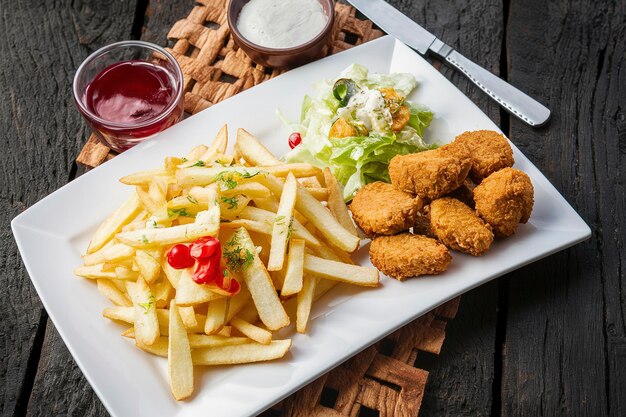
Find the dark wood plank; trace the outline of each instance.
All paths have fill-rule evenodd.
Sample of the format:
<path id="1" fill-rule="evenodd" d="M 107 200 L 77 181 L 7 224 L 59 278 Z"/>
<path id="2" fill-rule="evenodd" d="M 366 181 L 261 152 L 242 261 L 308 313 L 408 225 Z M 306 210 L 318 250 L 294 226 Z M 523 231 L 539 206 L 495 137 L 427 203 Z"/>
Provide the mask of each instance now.
<path id="1" fill-rule="evenodd" d="M 626 106 L 625 25 L 626 13 L 624 1 L 589 2 L 583 1 L 545 3 L 533 0 L 526 2 L 512 2 L 508 35 L 509 79 L 523 89 L 548 99 L 554 115 L 550 127 L 542 131 L 530 131 L 515 120 L 511 126 L 511 136 L 581 214 L 593 228 L 592 240 L 526 268 L 511 279 L 510 283 L 503 382 L 502 414 L 508 416 L 537 415 L 598 416 L 602 415 L 625 416 L 626 379 L 623 370 L 615 367 L 623 366 L 625 329 L 624 294 L 625 283 L 623 234 L 626 221 L 624 196 L 626 127 L 624 112 Z"/>
<path id="2" fill-rule="evenodd" d="M 0 130 L 2 182 L 0 204 L 0 285 L 4 290 L 0 308 L 0 412 L 3 416 L 24 415 L 35 375 L 47 319 L 23 266 L 9 228 L 9 221 L 17 214 L 66 183 L 72 176 L 75 156 L 83 144 L 88 132 L 74 106 L 71 95 L 71 82 L 74 71 L 85 57 L 96 47 L 128 36 L 131 21 L 124 16 L 133 15 L 133 2 L 98 2 L 77 4 L 69 1 L 46 2 L 32 1 L 5 1 L 0 8 L 2 16 L 0 23 Z M 61 380 L 57 385 L 54 373 L 38 374 L 35 382 L 34 401 L 50 405 L 38 387 L 51 385 L 62 391 L 65 386 Z M 74 368 L 73 378 L 88 386 L 69 357 L 59 363 Z"/>
<path id="3" fill-rule="evenodd" d="M 162 0 L 150 1 L 146 10 L 145 17 L 141 39 L 153 43 L 164 46 L 171 46 L 167 38 L 168 32 L 175 22 L 187 16 L 194 6 L 194 1 L 179 1 L 175 2 Z"/>

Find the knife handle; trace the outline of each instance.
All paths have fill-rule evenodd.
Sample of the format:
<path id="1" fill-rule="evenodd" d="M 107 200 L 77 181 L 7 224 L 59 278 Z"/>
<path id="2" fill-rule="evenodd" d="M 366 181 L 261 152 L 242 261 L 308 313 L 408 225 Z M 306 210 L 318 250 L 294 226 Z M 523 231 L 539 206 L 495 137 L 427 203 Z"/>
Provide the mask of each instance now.
<path id="1" fill-rule="evenodd" d="M 490 72 L 476 64 L 450 47 L 444 57 L 447 62 L 465 75 L 477 86 L 497 102 L 505 109 L 512 114 L 533 127 L 538 127 L 546 123 L 550 117 L 550 110 L 532 98 Z"/>

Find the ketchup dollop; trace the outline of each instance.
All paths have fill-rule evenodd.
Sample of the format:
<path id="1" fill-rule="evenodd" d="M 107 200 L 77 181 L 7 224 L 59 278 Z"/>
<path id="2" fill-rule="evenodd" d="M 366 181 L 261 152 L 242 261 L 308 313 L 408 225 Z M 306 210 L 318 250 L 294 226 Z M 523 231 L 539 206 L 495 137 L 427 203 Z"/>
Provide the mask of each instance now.
<path id="1" fill-rule="evenodd" d="M 241 287 L 239 282 L 229 274 L 228 270 L 222 268 L 221 264 L 222 254 L 221 245 L 219 240 L 213 237 L 208 236 L 200 238 L 193 242 L 189 246 L 182 244 L 177 244 L 170 249 L 167 254 L 167 260 L 170 266 L 176 269 L 183 269 L 196 266 L 192 276 L 193 281 L 202 285 L 209 285 L 220 292 L 231 296 L 237 294 Z"/>

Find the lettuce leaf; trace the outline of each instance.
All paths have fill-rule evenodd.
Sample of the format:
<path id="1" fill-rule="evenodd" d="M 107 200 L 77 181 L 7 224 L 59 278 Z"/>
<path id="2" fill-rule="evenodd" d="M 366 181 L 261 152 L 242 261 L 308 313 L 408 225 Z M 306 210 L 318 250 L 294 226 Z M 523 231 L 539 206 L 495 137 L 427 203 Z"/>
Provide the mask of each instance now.
<path id="1" fill-rule="evenodd" d="M 344 185 L 344 200 L 350 201 L 358 189 L 370 182 L 381 181 L 389 182 L 388 164 L 393 156 L 413 153 L 438 147 L 423 140 L 424 131 L 432 121 L 433 113 L 423 106 L 414 106 L 409 102 L 411 115 L 408 124 L 399 132 L 388 131 L 380 132 L 372 131 L 366 136 L 358 136 L 332 140 L 328 138 L 328 133 L 338 114 L 340 103 L 331 93 L 335 80 L 323 80 L 315 84 L 313 94 L 305 96 L 302 103 L 301 116 L 299 125 L 284 121 L 292 131 L 299 131 L 303 137 L 302 143 L 283 157 L 288 162 L 305 162 L 322 167 L 329 166 L 340 183 Z M 356 82 L 362 89 L 376 89 L 392 87 L 401 95 L 406 96 L 417 87 L 418 83 L 412 74 L 369 74 L 367 68 L 354 64 L 342 71 L 338 78 L 349 78 Z"/>

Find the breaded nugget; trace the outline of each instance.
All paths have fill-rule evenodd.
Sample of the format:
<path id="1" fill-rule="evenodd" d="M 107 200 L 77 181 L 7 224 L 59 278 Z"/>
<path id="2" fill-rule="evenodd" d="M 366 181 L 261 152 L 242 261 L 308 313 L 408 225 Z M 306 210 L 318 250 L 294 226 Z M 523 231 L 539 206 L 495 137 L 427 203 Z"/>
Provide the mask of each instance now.
<path id="1" fill-rule="evenodd" d="M 452 259 L 448 250 L 445 246 L 434 239 L 408 233 L 403 233 L 392 236 L 381 236 L 374 239 L 370 246 L 370 256 L 372 264 L 382 272 L 387 275 L 402 281 L 408 278 L 423 275 L 432 275 L 444 272 L 448 267 Z"/>
<path id="2" fill-rule="evenodd" d="M 392 158 L 389 164 L 389 174 L 393 185 L 402 190 L 419 196 L 424 199 L 435 199 L 451 192 L 459 187 L 466 178 L 471 166 L 471 159 L 468 151 L 461 147 L 452 148 L 445 146 L 441 148 L 408 155 L 398 155 Z"/>
<path id="3" fill-rule="evenodd" d="M 366 185 L 357 192 L 350 206 L 355 221 L 367 236 L 384 235 L 391 235 L 411 228 L 415 222 L 418 211 L 422 208 L 422 202 L 420 198 L 406 193 L 397 189 L 390 184 L 382 182 L 375 182 Z"/>
<path id="4" fill-rule="evenodd" d="M 511 147 L 506 138 L 501 134 L 497 132 L 488 130 L 480 130 L 476 131 L 468 131 L 461 134 L 456 137 L 453 145 L 462 145 L 469 151 L 472 159 L 472 167 L 470 171 L 470 176 L 478 183 L 493 173 L 507 167 L 512 167 L 514 163 L 514 159 Z"/>
<path id="5" fill-rule="evenodd" d="M 483 221 L 472 209 L 460 201 L 454 198 L 444 197 L 431 202 L 430 207 L 430 217 L 432 230 L 440 241 L 450 248 L 471 254 L 475 256 L 479 256 L 486 252 L 492 244 L 494 237 L 490 226 Z"/>
<path id="6" fill-rule="evenodd" d="M 477 213 L 492 226 L 496 236 L 504 237 L 512 235 L 516 230 L 518 223 L 526 223 L 530 216 L 534 202 L 534 189 L 531 181 L 527 174 L 519 170 L 511 168 L 506 168 L 492 174 L 481 182 L 474 190 L 474 197 Z"/>

